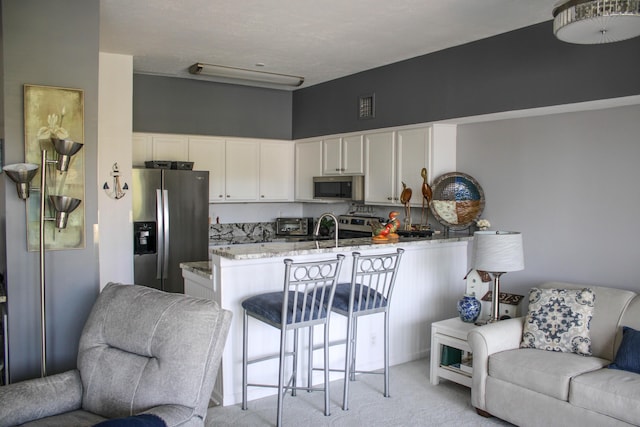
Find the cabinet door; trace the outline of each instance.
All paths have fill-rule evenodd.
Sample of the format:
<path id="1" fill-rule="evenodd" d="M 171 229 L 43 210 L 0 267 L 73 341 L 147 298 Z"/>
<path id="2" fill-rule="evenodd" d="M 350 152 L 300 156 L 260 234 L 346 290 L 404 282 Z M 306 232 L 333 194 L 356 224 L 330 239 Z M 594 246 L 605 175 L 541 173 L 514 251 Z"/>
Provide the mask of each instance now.
<path id="1" fill-rule="evenodd" d="M 149 161 L 153 159 L 152 148 L 152 136 L 149 134 L 134 133 L 132 137 L 132 167 L 145 167 L 145 161 Z"/>
<path id="2" fill-rule="evenodd" d="M 456 154 L 457 126 L 449 124 L 435 124 L 431 127 L 432 135 L 432 139 L 430 156 L 431 168 L 429 172 L 429 178 L 430 182 L 442 174 L 456 171 Z"/>
<path id="3" fill-rule="evenodd" d="M 422 187 L 423 179 L 421 175 L 422 168 L 427 168 L 428 179 L 432 180 L 429 164 L 430 142 L 430 127 L 425 128 L 402 130 L 397 131 L 396 144 L 397 159 L 396 190 L 398 195 L 402 190 L 402 181 L 412 190 L 411 206 L 422 206 Z"/>
<path id="4" fill-rule="evenodd" d="M 195 137 L 190 137 L 188 142 L 189 148 L 189 161 L 194 162 L 193 170 L 204 170 L 209 171 L 209 202 L 215 202 L 224 201 L 225 195 L 225 140 L 221 138 Z"/>
<path id="5" fill-rule="evenodd" d="M 259 146 L 257 141 L 247 140 L 235 140 L 231 141 L 227 140 L 226 147 L 226 178 L 225 182 L 226 190 L 225 201 L 254 201 L 258 200 L 259 163 Z"/>
<path id="6" fill-rule="evenodd" d="M 259 177 L 260 191 L 260 201 L 293 201 L 294 173 L 294 155 L 293 144 L 288 142 L 260 142 L 260 173 Z"/>
<path id="7" fill-rule="evenodd" d="M 370 134 L 365 135 L 366 146 L 365 149 L 366 168 L 365 175 L 365 202 L 371 204 L 383 204 L 387 205 L 399 202 L 399 193 L 396 195 L 395 170 L 395 159 L 394 136 L 394 132 L 386 132 L 382 133 Z"/>
<path id="8" fill-rule="evenodd" d="M 322 165 L 323 161 L 322 152 L 322 141 L 297 142 L 295 146 L 295 201 L 308 201 L 313 200 L 313 177 L 322 175 L 323 168 Z"/>
<path id="9" fill-rule="evenodd" d="M 323 168 L 322 173 L 324 175 L 337 175 L 342 173 L 342 143 L 341 138 L 333 138 L 329 139 L 322 140 L 323 163 L 322 161 Z"/>
<path id="10" fill-rule="evenodd" d="M 342 138 L 342 173 L 347 175 L 356 174 L 364 174 L 364 144 L 362 135 L 358 135 Z"/>
<path id="11" fill-rule="evenodd" d="M 162 161 L 166 160 L 173 161 L 185 161 L 188 157 L 188 138 L 183 135 L 153 135 L 153 160 L 158 160 Z"/>

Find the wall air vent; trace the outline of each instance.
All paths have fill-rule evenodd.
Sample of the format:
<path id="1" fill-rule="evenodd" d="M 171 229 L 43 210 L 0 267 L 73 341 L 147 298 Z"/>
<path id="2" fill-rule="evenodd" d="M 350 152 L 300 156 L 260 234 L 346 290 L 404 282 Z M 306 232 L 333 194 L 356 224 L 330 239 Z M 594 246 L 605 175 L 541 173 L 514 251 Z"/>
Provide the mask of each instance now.
<path id="1" fill-rule="evenodd" d="M 361 119 L 370 119 L 375 117 L 375 94 L 368 94 L 359 97 L 359 101 L 358 118 Z"/>

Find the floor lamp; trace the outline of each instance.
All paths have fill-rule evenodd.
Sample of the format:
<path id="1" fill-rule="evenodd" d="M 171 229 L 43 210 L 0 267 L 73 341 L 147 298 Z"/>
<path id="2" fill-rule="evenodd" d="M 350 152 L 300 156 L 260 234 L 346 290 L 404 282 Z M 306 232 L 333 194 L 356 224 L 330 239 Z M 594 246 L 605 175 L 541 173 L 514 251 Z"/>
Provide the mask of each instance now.
<path id="1" fill-rule="evenodd" d="M 57 171 L 66 172 L 69 166 L 71 157 L 81 149 L 84 144 L 68 140 L 51 138 L 57 157 L 56 161 L 47 159 L 47 150 L 42 150 L 40 170 L 41 171 L 40 196 L 39 252 L 40 270 L 40 288 L 41 332 L 41 376 L 46 377 L 46 314 L 45 293 L 46 285 L 45 262 L 45 242 L 44 227 L 45 221 L 55 221 L 56 228 L 61 229 L 66 228 L 69 214 L 79 206 L 81 200 L 67 196 L 49 195 L 49 200 L 55 212 L 55 217 L 45 217 L 45 208 L 47 181 L 46 165 L 55 163 Z M 29 196 L 30 184 L 38 169 L 38 165 L 27 163 L 6 165 L 3 169 L 16 185 L 19 197 L 25 201 Z"/>
<path id="2" fill-rule="evenodd" d="M 486 271 L 493 275 L 494 280 L 492 292 L 492 312 L 488 322 L 491 323 L 499 320 L 499 304 L 500 278 L 505 272 L 519 271 L 524 269 L 524 262 L 522 234 L 518 232 L 500 231 L 478 231 L 474 233 L 472 268 L 481 271 Z"/>

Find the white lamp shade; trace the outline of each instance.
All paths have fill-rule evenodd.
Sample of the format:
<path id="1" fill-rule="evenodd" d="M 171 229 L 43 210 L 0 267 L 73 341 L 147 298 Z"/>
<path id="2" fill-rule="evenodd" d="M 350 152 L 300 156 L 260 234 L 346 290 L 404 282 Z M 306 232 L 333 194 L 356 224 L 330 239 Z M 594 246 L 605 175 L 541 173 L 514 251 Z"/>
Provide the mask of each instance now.
<path id="1" fill-rule="evenodd" d="M 502 273 L 523 270 L 524 266 L 523 243 L 522 234 L 518 232 L 500 231 L 478 231 L 474 233 L 472 268 L 480 271 L 495 272 L 500 272 Z"/>

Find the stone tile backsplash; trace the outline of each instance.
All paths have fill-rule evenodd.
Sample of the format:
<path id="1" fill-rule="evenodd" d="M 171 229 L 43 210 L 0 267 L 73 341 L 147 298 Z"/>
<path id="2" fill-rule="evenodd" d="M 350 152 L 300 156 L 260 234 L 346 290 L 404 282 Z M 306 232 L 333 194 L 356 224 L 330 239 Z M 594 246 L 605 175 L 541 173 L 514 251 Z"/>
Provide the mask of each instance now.
<path id="1" fill-rule="evenodd" d="M 209 245 L 224 244 L 231 244 L 270 241 L 275 237 L 275 222 L 260 222 L 256 223 L 239 223 L 209 224 Z"/>

